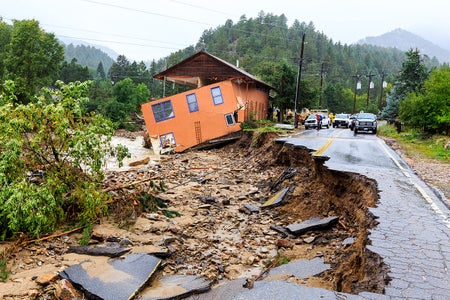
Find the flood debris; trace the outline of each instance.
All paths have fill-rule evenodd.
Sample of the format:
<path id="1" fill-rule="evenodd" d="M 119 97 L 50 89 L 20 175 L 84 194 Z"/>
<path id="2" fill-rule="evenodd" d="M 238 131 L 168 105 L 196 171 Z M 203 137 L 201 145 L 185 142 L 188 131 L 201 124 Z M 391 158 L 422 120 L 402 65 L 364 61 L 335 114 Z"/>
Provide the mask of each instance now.
<path id="1" fill-rule="evenodd" d="M 249 203 L 245 203 L 242 207 L 239 208 L 239 211 L 250 215 L 251 214 L 255 213 L 259 213 L 260 212 L 260 208 L 257 206 L 253 204 Z"/>
<path id="2" fill-rule="evenodd" d="M 289 262 L 289 263 L 278 266 L 269 270 L 267 279 L 270 280 L 272 276 L 282 275 L 287 276 L 294 276 L 300 278 L 305 279 L 311 276 L 314 276 L 323 272 L 330 269 L 330 264 L 326 264 L 323 258 L 317 257 L 310 260 L 298 260 Z"/>
<path id="3" fill-rule="evenodd" d="M 191 299 L 231 299 L 238 294 L 266 295 L 256 299 L 267 299 L 271 292 L 276 295 L 272 299 L 291 299 L 299 296 L 282 297 L 285 291 L 259 290 L 272 286 L 263 280 L 255 282 L 255 288 L 251 291 L 242 287 L 243 281 L 259 274 L 278 253 L 284 258 L 292 260 L 307 259 L 320 256 L 332 268 L 311 278 L 301 279 L 287 285 L 277 282 L 274 286 L 296 289 L 301 284 L 325 288 L 335 293 L 342 291 L 356 293 L 363 291 L 382 292 L 386 282 L 385 271 L 381 258 L 367 250 L 368 231 L 376 225 L 376 220 L 367 208 L 376 206 L 378 189 L 375 182 L 362 175 L 329 170 L 318 160 L 311 157 L 309 149 L 295 145 L 291 147 L 273 141 L 273 132 L 260 136 L 261 148 L 250 147 L 252 139 L 250 133 L 244 132 L 242 141 L 212 150 L 194 151 L 159 157 L 159 165 L 148 164 L 129 171 L 113 171 L 106 174 L 102 188 L 112 196 L 110 218 L 94 225 L 91 240 L 98 235 L 102 242 L 115 241 L 107 237 L 116 237 L 119 242 L 125 237 L 130 238 L 133 253 L 160 251 L 161 255 L 152 254 L 165 260 L 161 264 L 161 275 L 191 275 L 213 280 L 217 287 L 206 293 L 195 295 Z M 67 253 L 66 248 L 77 244 L 82 234 L 78 232 L 65 233 L 37 242 L 29 243 L 16 255 L 11 263 L 14 273 L 7 285 L 0 286 L 0 299 L 5 293 L 18 294 L 16 287 L 28 282 L 24 274 L 38 268 L 42 262 L 51 273 L 61 271 L 61 263 L 71 265 L 80 264 L 78 272 L 84 272 L 86 280 L 92 280 L 83 268 L 94 262 L 81 262 L 85 257 Z M 307 220 L 313 216 L 339 216 L 339 225 L 330 230 L 297 235 L 286 228 L 289 224 Z M 167 190 L 154 196 L 163 197 L 168 209 L 179 211 L 182 216 L 166 217 L 161 210 L 149 210 L 141 200 L 142 192 L 152 191 L 151 183 L 156 184 L 160 182 L 167 184 Z M 271 194 L 290 186 L 282 205 L 265 210 L 260 206 Z M 93 271 L 112 274 L 108 256 L 92 256 L 91 260 L 104 262 Z M 246 215 L 238 210 L 246 202 L 260 208 L 260 212 Z M 32 281 L 30 288 L 40 289 L 42 298 L 49 296 L 49 292 Z M 203 203 L 198 199 L 203 196 L 213 197 L 216 203 Z M 270 183 L 280 178 L 284 179 L 272 191 Z M 349 237 L 355 238 L 352 244 L 343 246 L 342 241 Z M 229 287 L 222 289 L 222 281 L 235 280 Z M 298 170 L 292 177 L 287 176 L 289 168 Z M 209 205 L 204 209 L 199 209 L 199 205 Z M 320 177 L 315 173 L 320 168 Z M 197 178 L 205 178 L 202 183 Z M 146 270 L 148 276 L 152 270 Z"/>
<path id="4" fill-rule="evenodd" d="M 316 217 L 311 218 L 303 222 L 299 223 L 291 224 L 285 227 L 290 231 L 290 232 L 296 235 L 300 235 L 308 231 L 319 229 L 324 229 L 329 227 L 333 225 L 338 222 L 339 218 L 340 217 L 334 216 L 330 217 L 328 217 L 323 219 Z"/>
<path id="5" fill-rule="evenodd" d="M 265 202 L 262 206 L 262 208 L 266 208 L 271 207 L 278 205 L 283 201 L 286 194 L 289 190 L 289 187 L 286 187 L 276 193 Z"/>
<path id="6" fill-rule="evenodd" d="M 270 186 L 270 190 L 272 191 L 276 189 L 278 186 L 280 184 L 287 179 L 291 178 L 296 175 L 298 171 L 297 168 L 289 167 L 288 166 L 278 178 L 277 180 L 273 182 Z"/>
<path id="7" fill-rule="evenodd" d="M 181 299 L 192 295 L 204 293 L 210 290 L 213 282 L 214 281 L 208 280 L 204 277 L 199 277 L 192 275 L 174 275 L 170 276 L 162 276 L 161 278 L 153 280 L 150 285 L 141 292 L 139 299 L 144 300 L 158 300 Z"/>
<path id="8" fill-rule="evenodd" d="M 95 256 L 99 256 L 118 257 L 125 254 L 131 250 L 131 248 L 123 247 L 117 242 L 108 242 L 103 245 L 89 246 L 73 246 L 69 247 L 67 251 L 68 253 L 85 254 Z"/>
<path id="9" fill-rule="evenodd" d="M 60 273 L 60 277 L 68 280 L 85 292 L 90 298 L 111 299 L 131 299 L 146 285 L 161 263 L 161 259 L 145 253 L 129 254 L 124 257 L 111 260 L 104 263 L 96 263 L 93 261 L 87 260 L 79 264 L 74 265 L 66 269 Z"/>
<path id="10" fill-rule="evenodd" d="M 285 227 L 274 225 L 270 225 L 270 229 L 271 229 L 281 234 L 284 238 L 287 237 L 296 237 L 289 232 Z"/>

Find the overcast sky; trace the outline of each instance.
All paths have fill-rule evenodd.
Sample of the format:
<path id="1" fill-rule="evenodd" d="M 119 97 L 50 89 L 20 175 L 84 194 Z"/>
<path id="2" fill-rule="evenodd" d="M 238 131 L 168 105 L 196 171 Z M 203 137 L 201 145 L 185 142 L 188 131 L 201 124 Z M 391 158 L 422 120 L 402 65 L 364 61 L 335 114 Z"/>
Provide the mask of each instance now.
<path id="1" fill-rule="evenodd" d="M 322 32 L 335 41 L 350 44 L 368 36 L 376 36 L 400 28 L 407 30 L 433 42 L 438 45 L 450 49 L 450 2 L 446 0 L 411 0 L 407 1 L 385 0 L 372 1 L 352 0 L 231 0 L 224 1 L 204 0 L 168 0 L 162 1 L 134 0 L 0 0 L 0 15 L 8 24 L 13 19 L 37 19 L 44 30 L 60 36 L 84 40 L 93 44 L 103 45 L 111 48 L 119 54 L 123 54 L 130 60 L 145 61 L 156 60 L 185 47 L 196 44 L 203 31 L 223 25 L 228 18 L 237 23 L 243 14 L 248 18 L 255 18 L 260 11 L 277 15 L 285 14 L 289 27 L 295 19 L 305 23 L 313 22 L 317 30 Z"/>

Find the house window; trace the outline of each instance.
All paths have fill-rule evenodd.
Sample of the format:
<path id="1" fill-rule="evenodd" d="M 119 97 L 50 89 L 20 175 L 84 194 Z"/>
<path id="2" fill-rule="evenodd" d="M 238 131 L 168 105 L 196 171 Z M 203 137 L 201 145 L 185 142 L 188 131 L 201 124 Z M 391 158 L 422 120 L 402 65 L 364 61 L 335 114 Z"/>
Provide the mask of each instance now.
<path id="1" fill-rule="evenodd" d="M 223 104 L 224 102 L 220 88 L 221 87 L 213 87 L 215 88 L 211 88 L 211 92 L 213 100 L 215 105 Z"/>
<path id="2" fill-rule="evenodd" d="M 225 117 L 226 122 L 228 126 L 234 125 L 235 124 L 235 120 L 233 114 L 226 114 Z"/>
<path id="3" fill-rule="evenodd" d="M 199 110 L 198 105 L 197 99 L 195 93 L 191 93 L 193 94 L 186 95 L 187 103 L 188 103 L 188 107 L 190 112 L 194 112 Z"/>
<path id="4" fill-rule="evenodd" d="M 174 118 L 174 114 L 172 105 L 171 100 L 167 100 L 169 101 L 166 101 L 155 104 L 152 105 L 152 109 L 154 117 L 156 122 L 158 122 L 172 118 Z"/>

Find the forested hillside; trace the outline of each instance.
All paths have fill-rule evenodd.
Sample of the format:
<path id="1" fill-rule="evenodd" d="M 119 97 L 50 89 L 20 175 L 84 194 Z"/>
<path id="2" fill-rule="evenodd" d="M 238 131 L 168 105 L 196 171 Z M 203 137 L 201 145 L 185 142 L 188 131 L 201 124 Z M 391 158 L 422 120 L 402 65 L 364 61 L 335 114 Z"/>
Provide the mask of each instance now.
<path id="1" fill-rule="evenodd" d="M 389 85 L 400 70 L 406 54 L 399 50 L 367 45 L 351 45 L 336 43 L 323 33 L 316 30 L 313 23 L 307 23 L 296 20 L 289 27 L 287 18 L 283 15 L 278 16 L 268 13 L 261 12 L 256 18 L 241 17 L 237 24 L 230 20 L 223 25 L 213 29 L 205 30 L 196 46 L 181 50 L 153 64 L 150 71 L 154 74 L 179 62 L 183 59 L 202 49 L 231 63 L 239 62 L 239 67 L 257 76 L 278 89 L 274 104 L 283 107 L 292 108 L 295 95 L 295 89 L 302 42 L 302 33 L 305 33 L 304 57 L 302 65 L 300 97 L 300 105 L 304 107 L 327 107 L 336 112 L 353 110 L 353 98 L 357 78 L 361 83 L 361 89 L 357 91 L 357 109 L 367 109 L 368 79 L 370 73 L 374 87 L 369 92 L 369 110 L 379 112 L 379 97 L 382 92 L 381 85 L 382 75 L 388 84 L 383 93 L 389 90 Z M 423 56 L 424 64 L 430 67 L 434 62 Z"/>
<path id="2" fill-rule="evenodd" d="M 74 46 L 73 44 L 67 44 L 69 45 L 64 45 L 65 59 L 67 62 L 71 62 L 74 57 L 77 61 L 77 63 L 83 66 L 86 66 L 94 70 L 96 70 L 100 62 L 101 62 L 103 66 L 106 74 L 113 63 L 115 61 L 104 52 L 92 46 L 78 45 Z"/>

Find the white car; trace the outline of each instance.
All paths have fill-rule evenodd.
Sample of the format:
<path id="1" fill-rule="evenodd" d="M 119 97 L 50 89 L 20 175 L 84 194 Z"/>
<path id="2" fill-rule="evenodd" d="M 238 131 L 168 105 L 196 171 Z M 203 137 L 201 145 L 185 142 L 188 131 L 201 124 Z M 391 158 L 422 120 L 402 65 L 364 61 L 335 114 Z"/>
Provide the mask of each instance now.
<path id="1" fill-rule="evenodd" d="M 337 114 L 334 120 L 333 124 L 333 128 L 341 126 L 343 126 L 347 128 L 349 128 L 350 122 L 350 115 L 348 114 Z"/>
<path id="2" fill-rule="evenodd" d="M 312 114 L 308 116 L 304 123 L 305 129 L 313 128 L 317 128 L 317 123 L 315 114 Z M 319 114 L 322 116 L 322 123 L 321 127 L 325 127 L 328 129 L 331 125 L 331 121 L 328 115 L 323 114 Z"/>

